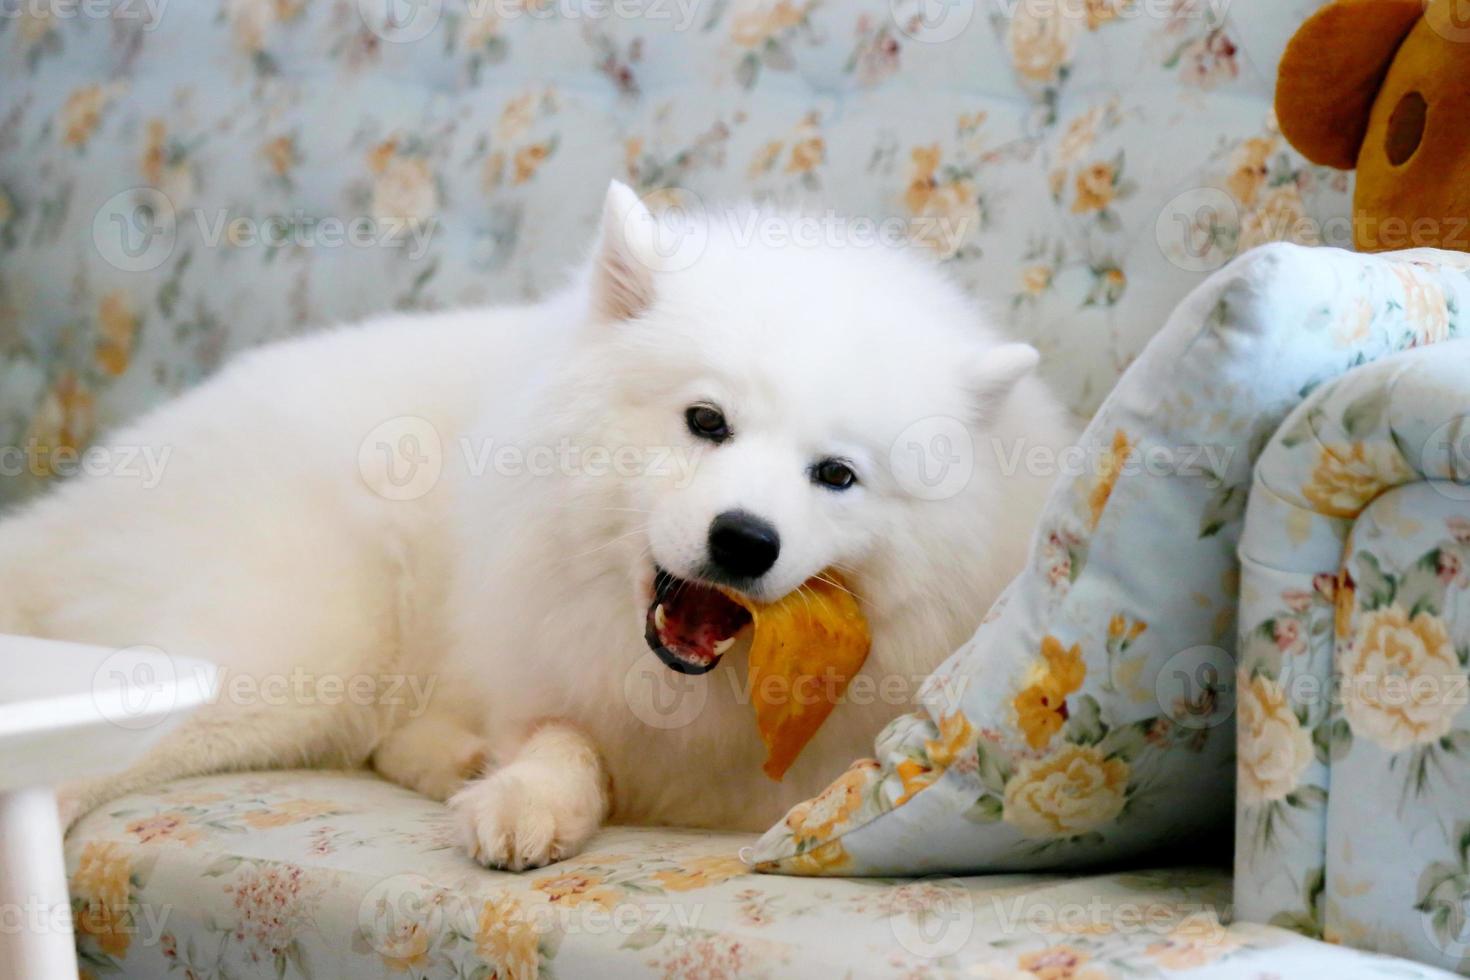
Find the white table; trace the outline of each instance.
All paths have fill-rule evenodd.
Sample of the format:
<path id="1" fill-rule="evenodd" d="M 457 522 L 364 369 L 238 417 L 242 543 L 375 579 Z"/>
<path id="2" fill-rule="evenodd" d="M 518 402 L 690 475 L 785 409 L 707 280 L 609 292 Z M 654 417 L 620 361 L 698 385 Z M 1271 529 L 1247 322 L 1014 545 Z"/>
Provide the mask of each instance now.
<path id="1" fill-rule="evenodd" d="M 201 661 L 167 655 L 156 648 L 135 647 L 119 650 L 0 634 L 0 977 L 45 980 L 78 976 L 55 790 L 55 786 L 120 770 L 133 763 L 179 719 L 212 696 L 216 668 Z"/>

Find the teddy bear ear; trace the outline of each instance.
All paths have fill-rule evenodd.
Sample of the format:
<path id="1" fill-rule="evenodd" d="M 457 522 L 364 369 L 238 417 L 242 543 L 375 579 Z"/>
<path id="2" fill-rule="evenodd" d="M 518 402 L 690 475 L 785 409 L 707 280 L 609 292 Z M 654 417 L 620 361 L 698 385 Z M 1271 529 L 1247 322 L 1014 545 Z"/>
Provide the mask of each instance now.
<path id="1" fill-rule="evenodd" d="M 1425 0 L 1335 0 L 1312 15 L 1290 40 L 1279 67 L 1275 103 L 1280 128 L 1284 137 L 1311 162 L 1345 170 L 1354 169 L 1368 125 L 1371 110 L 1399 47 L 1423 14 Z"/>

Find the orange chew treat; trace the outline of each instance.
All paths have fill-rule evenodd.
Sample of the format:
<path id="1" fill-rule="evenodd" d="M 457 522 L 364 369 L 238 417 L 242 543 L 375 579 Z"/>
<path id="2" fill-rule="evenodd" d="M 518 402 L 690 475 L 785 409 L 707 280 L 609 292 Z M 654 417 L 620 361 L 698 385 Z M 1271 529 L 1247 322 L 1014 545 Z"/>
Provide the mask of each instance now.
<path id="1" fill-rule="evenodd" d="M 869 628 L 856 600 L 831 571 L 808 580 L 802 587 L 770 605 L 753 605 L 741 596 L 730 596 L 751 612 L 754 635 L 749 655 L 749 679 L 759 733 L 768 753 L 762 771 L 778 782 L 836 705 L 845 688 L 862 667 L 872 645 Z"/>

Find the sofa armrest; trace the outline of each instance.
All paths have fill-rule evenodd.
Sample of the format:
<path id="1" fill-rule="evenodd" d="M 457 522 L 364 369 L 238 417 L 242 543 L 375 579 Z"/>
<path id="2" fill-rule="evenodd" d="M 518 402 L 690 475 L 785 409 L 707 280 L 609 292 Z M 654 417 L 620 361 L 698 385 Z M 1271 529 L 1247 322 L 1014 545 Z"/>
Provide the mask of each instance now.
<path id="1" fill-rule="evenodd" d="M 1357 369 L 1314 391 L 1283 423 L 1257 461 L 1240 549 L 1242 569 L 1237 678 L 1238 765 L 1236 848 L 1236 914 L 1369 949 L 1397 952 L 1444 967 L 1464 969 L 1470 949 L 1465 900 L 1470 896 L 1470 824 L 1464 802 L 1470 789 L 1470 710 L 1467 705 L 1466 659 L 1470 656 L 1470 425 L 1470 341 L 1454 341 L 1408 351 Z"/>

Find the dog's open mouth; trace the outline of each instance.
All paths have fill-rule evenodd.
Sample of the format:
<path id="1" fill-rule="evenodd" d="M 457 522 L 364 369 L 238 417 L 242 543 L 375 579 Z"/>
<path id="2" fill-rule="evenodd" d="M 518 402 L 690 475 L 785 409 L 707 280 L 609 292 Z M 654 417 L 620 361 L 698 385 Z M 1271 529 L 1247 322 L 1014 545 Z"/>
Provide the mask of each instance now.
<path id="1" fill-rule="evenodd" d="M 649 646 L 669 668 L 684 674 L 702 674 L 714 668 L 722 655 L 734 645 L 737 635 L 751 620 L 750 613 L 714 586 L 679 578 L 658 567 L 655 574 L 653 599 L 647 613 L 645 639 Z"/>

